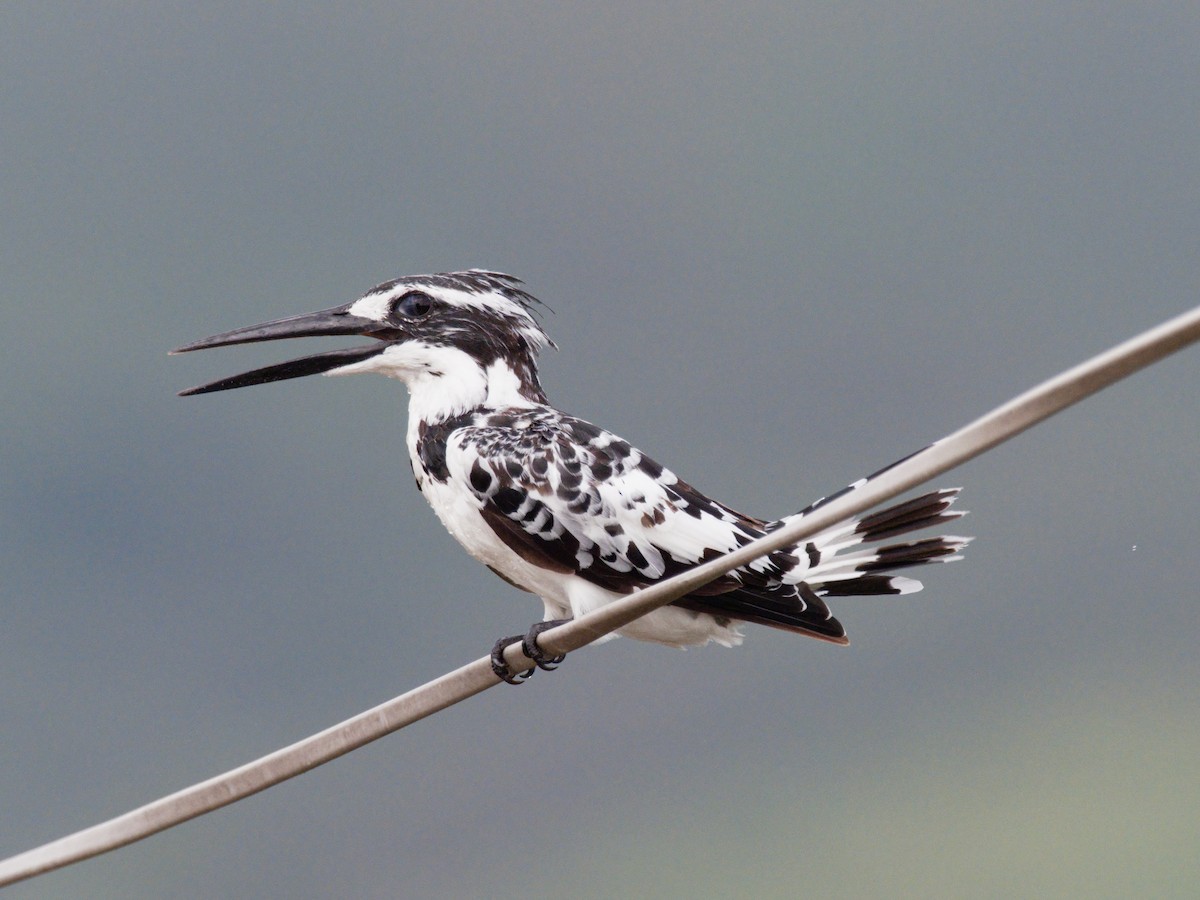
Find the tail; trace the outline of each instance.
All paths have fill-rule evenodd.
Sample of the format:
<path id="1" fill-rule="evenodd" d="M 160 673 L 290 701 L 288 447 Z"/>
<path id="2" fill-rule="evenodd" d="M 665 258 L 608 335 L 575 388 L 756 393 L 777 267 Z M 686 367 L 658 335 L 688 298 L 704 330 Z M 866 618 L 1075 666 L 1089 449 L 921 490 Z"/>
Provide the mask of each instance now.
<path id="1" fill-rule="evenodd" d="M 789 574 L 819 598 L 831 597 L 913 593 L 922 589 L 922 583 L 914 578 L 890 574 L 894 570 L 961 559 L 961 551 L 972 538 L 947 535 L 876 546 L 881 542 L 912 532 L 946 524 L 962 517 L 966 512 L 949 509 L 958 497 L 959 487 L 931 492 L 878 512 L 844 522 L 816 535 L 795 553 L 808 563 Z M 828 501 L 823 499 L 795 515 L 781 520 L 780 525 L 801 518 Z"/>
<path id="2" fill-rule="evenodd" d="M 806 635 L 837 644 L 849 643 L 843 626 L 832 614 L 824 598 L 834 597 L 914 593 L 922 588 L 922 583 L 914 578 L 890 574 L 894 570 L 957 560 L 971 537 L 941 536 L 877 546 L 885 540 L 959 519 L 966 513 L 950 509 L 961 489 L 952 488 L 935 491 L 859 518 L 847 520 L 815 535 L 810 541 L 783 553 L 795 563 L 774 586 L 748 584 L 746 579 L 730 591 L 693 594 L 676 601 L 675 605 L 729 620 L 752 622 Z M 833 498 L 825 498 L 796 514 L 767 526 L 770 531 L 807 515 Z M 738 571 L 745 579 L 753 570 L 742 569 Z"/>

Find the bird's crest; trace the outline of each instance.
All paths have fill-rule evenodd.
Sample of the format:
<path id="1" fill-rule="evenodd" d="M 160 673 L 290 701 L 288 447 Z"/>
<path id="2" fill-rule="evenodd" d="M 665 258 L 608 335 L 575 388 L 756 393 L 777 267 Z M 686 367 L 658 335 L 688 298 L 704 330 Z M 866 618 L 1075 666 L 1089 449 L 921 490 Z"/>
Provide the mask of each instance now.
<path id="1" fill-rule="evenodd" d="M 542 310 L 554 310 L 524 289 L 522 280 L 509 274 L 481 269 L 470 270 L 401 277 L 380 284 L 370 290 L 352 307 L 353 311 L 363 313 L 385 306 L 398 297 L 412 291 L 422 291 L 452 307 L 458 307 L 475 319 L 483 317 L 492 328 L 512 331 L 524 338 L 531 351 L 535 353 L 546 346 L 557 347 L 542 326 L 539 317 Z"/>

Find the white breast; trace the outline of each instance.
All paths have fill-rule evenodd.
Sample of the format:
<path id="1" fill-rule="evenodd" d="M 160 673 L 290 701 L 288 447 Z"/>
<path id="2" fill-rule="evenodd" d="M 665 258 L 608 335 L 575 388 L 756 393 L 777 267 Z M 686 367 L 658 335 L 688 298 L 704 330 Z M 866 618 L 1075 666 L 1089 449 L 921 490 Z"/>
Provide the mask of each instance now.
<path id="1" fill-rule="evenodd" d="M 443 483 L 427 477 L 421 490 L 439 519 L 454 538 L 476 559 L 500 573 L 514 584 L 542 598 L 545 605 L 547 619 L 570 616 L 569 581 L 583 581 L 576 576 L 551 571 L 528 563 L 499 539 L 480 513 L 481 504 L 474 494 L 451 479 Z"/>

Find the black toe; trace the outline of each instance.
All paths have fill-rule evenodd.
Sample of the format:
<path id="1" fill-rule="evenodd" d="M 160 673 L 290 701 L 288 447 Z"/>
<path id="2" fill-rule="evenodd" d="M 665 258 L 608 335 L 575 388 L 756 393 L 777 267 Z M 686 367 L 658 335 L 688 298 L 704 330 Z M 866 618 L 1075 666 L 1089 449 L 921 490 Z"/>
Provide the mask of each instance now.
<path id="1" fill-rule="evenodd" d="M 571 619 L 558 619 L 539 622 L 532 626 L 526 634 L 502 638 L 495 643 L 490 654 L 491 668 L 498 678 L 510 684 L 521 684 L 537 670 L 533 668 L 514 674 L 504 657 L 504 651 L 514 643 L 521 642 L 523 653 L 533 661 L 536 667 L 548 671 L 554 670 L 565 658 L 565 654 L 550 657 L 538 645 L 538 636 L 548 630 L 571 621 Z"/>
<path id="2" fill-rule="evenodd" d="M 516 635 L 500 639 L 494 644 L 490 656 L 492 670 L 498 678 L 510 684 L 522 684 L 536 669 L 530 669 L 514 674 L 503 656 L 507 647 L 515 643 L 524 641 L 525 635 Z"/>
<path id="3" fill-rule="evenodd" d="M 553 628 L 571 621 L 571 619 L 557 619 L 540 622 L 533 625 L 522 639 L 522 650 L 541 670 L 552 671 L 565 659 L 565 654 L 549 656 L 542 650 L 538 643 L 538 636 L 542 633 Z"/>

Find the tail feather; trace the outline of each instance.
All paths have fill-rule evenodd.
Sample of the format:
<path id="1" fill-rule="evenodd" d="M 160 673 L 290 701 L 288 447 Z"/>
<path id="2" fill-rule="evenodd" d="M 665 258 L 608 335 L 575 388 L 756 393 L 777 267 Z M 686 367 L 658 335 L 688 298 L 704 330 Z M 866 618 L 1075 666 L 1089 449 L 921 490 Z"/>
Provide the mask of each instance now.
<path id="1" fill-rule="evenodd" d="M 949 488 L 931 492 L 855 520 L 849 520 L 815 536 L 804 548 L 809 564 L 805 571 L 796 573 L 818 596 L 843 596 L 911 593 L 921 589 L 921 582 L 911 578 L 884 574 L 900 569 L 961 559 L 961 552 L 971 538 L 947 535 L 877 546 L 879 542 L 912 532 L 946 524 L 962 517 L 966 512 L 951 509 L 961 489 Z"/>
<path id="2" fill-rule="evenodd" d="M 700 596 L 690 595 L 676 601 L 674 605 L 715 616 L 763 625 L 802 634 L 837 644 L 849 643 L 843 627 L 819 596 L 802 583 L 787 590 L 773 593 L 754 589 L 739 589 L 716 595 Z"/>
<path id="3" fill-rule="evenodd" d="M 955 488 L 936 491 L 864 517 L 858 521 L 855 531 L 863 536 L 863 541 L 875 541 L 922 529 L 960 518 L 966 515 L 965 511 L 950 510 L 960 489 Z"/>
<path id="4" fill-rule="evenodd" d="M 921 582 L 913 579 L 898 576 L 862 575 L 852 580 L 837 582 L 829 582 L 821 585 L 818 596 L 827 597 L 860 596 L 891 595 L 913 593 L 920 590 L 922 586 Z"/>
<path id="5" fill-rule="evenodd" d="M 970 538 L 945 535 L 878 546 L 881 541 L 957 520 L 966 513 L 951 509 L 960 489 L 952 488 L 934 491 L 883 510 L 837 524 L 784 554 L 797 564 L 783 575 L 782 584 L 753 586 L 734 582 L 720 591 L 699 592 L 674 601 L 677 606 L 731 620 L 752 622 L 804 634 L 837 644 L 848 643 L 844 628 L 827 606 L 825 598 L 908 594 L 921 590 L 923 583 L 913 578 L 889 573 L 901 569 L 957 560 Z M 806 515 L 832 498 L 825 498 L 801 512 L 766 526 L 769 532 Z"/>

